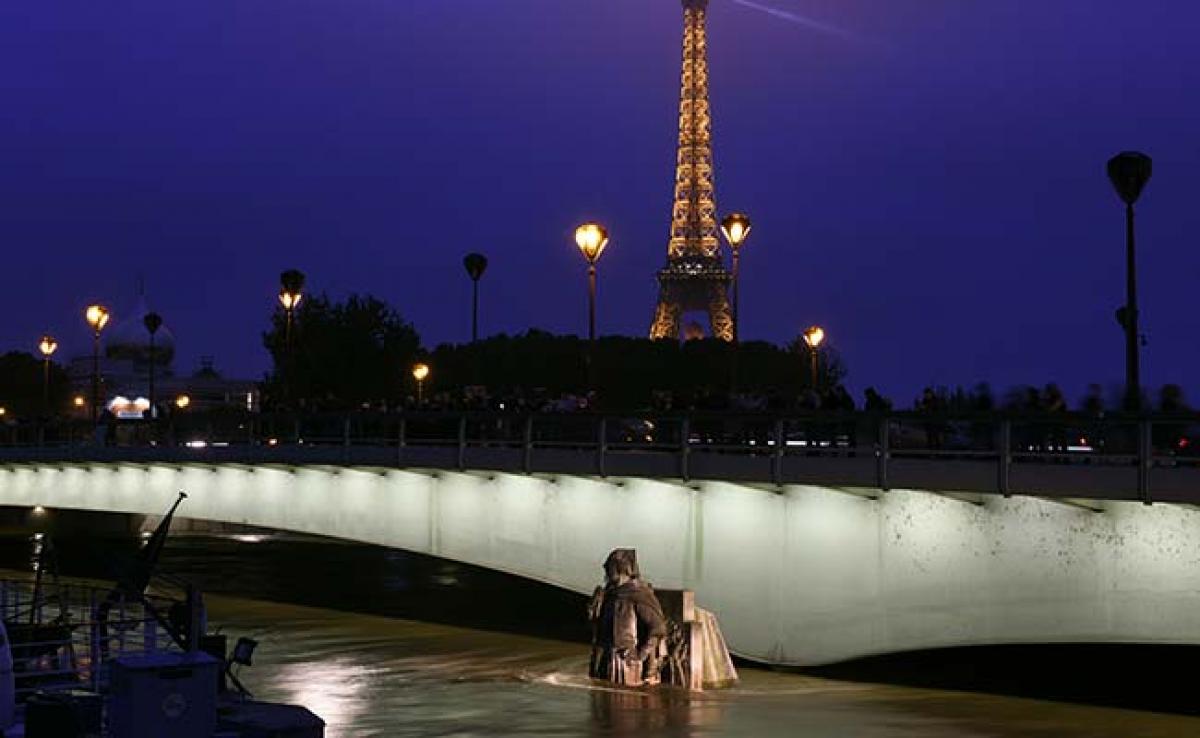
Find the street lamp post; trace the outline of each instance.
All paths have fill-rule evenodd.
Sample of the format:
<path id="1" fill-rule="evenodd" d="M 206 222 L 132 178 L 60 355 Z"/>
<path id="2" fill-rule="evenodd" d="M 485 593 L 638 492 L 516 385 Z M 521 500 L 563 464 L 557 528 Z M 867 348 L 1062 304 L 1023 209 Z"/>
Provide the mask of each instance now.
<path id="1" fill-rule="evenodd" d="M 43 356 L 43 409 L 48 418 L 51 414 L 49 395 L 50 371 L 50 363 L 52 354 L 57 350 L 58 345 L 55 339 L 49 335 L 43 335 L 38 345 L 38 347 Z"/>
<path id="2" fill-rule="evenodd" d="M 149 410 L 151 421 L 156 417 L 156 411 L 155 375 L 156 369 L 156 356 L 155 337 L 163 322 L 161 316 L 153 311 L 143 316 L 143 323 L 149 334 L 149 367 L 148 388 Z"/>
<path id="3" fill-rule="evenodd" d="M 1126 240 L 1127 290 L 1125 306 L 1118 311 L 1118 319 L 1125 330 L 1126 346 L 1126 408 L 1135 412 L 1141 410 L 1141 400 L 1138 347 L 1139 335 L 1138 327 L 1139 317 L 1137 305 L 1134 215 L 1134 206 L 1152 173 L 1152 159 L 1141 152 L 1125 151 L 1110 159 L 1107 165 L 1107 173 L 1116 191 L 1126 206 Z"/>
<path id="4" fill-rule="evenodd" d="M 94 424 L 98 421 L 98 413 L 100 401 L 100 384 L 99 361 L 100 333 L 108 323 L 111 316 L 109 311 L 103 305 L 95 304 L 88 307 L 85 312 L 85 319 L 93 331 L 93 355 L 91 385 L 91 419 Z"/>
<path id="5" fill-rule="evenodd" d="M 473 284 L 472 315 L 472 344 L 478 340 L 478 284 L 488 265 L 488 259 L 481 253 L 469 253 L 464 257 L 463 264 Z"/>
<path id="6" fill-rule="evenodd" d="M 417 399 L 418 409 L 423 403 L 423 383 L 430 373 L 430 367 L 424 363 L 416 363 L 412 369 L 412 375 L 417 383 L 418 395 Z"/>
<path id="7" fill-rule="evenodd" d="M 751 229 L 750 219 L 743 213 L 732 213 L 722 220 L 721 229 L 730 247 L 732 259 L 733 323 L 733 334 L 735 345 L 739 339 L 739 272 L 740 250 L 749 234 Z"/>
<path id="8" fill-rule="evenodd" d="M 285 312 L 285 339 L 283 363 L 283 372 L 284 378 L 283 385 L 286 398 L 290 403 L 292 391 L 293 356 L 292 341 L 294 314 L 303 297 L 303 289 L 305 281 L 305 275 L 298 270 L 290 269 L 280 273 L 281 288 L 278 298 Z"/>
<path id="9" fill-rule="evenodd" d="M 303 273 L 294 269 L 290 269 L 281 273 L 281 290 L 279 294 L 279 300 L 286 314 L 285 337 L 285 352 L 290 353 L 291 347 L 294 312 L 302 300 L 305 278 Z"/>
<path id="10" fill-rule="evenodd" d="M 595 337 L 596 268 L 596 263 L 605 249 L 609 241 L 608 231 L 602 226 L 595 223 L 587 223 L 578 227 L 575 234 L 576 243 L 588 264 L 589 304 L 589 342 L 594 345 Z"/>
<path id="11" fill-rule="evenodd" d="M 810 355 L 810 371 L 811 387 L 814 392 L 817 392 L 818 372 L 818 354 L 819 348 L 825 337 L 825 333 L 823 329 L 818 326 L 811 326 L 802 333 L 804 343 L 808 346 Z"/>

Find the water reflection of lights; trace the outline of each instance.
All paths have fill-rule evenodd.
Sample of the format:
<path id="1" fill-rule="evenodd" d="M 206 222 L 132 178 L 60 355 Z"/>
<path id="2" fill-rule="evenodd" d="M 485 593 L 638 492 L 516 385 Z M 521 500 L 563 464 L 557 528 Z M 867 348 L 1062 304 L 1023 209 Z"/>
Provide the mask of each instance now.
<path id="1" fill-rule="evenodd" d="M 371 703 L 369 678 L 373 672 L 364 668 L 360 663 L 348 658 L 327 658 L 322 660 L 287 664 L 278 667 L 278 684 L 288 695 L 287 701 L 304 706 L 325 721 L 327 726 L 352 725 Z M 337 733 L 326 732 L 330 737 Z"/>

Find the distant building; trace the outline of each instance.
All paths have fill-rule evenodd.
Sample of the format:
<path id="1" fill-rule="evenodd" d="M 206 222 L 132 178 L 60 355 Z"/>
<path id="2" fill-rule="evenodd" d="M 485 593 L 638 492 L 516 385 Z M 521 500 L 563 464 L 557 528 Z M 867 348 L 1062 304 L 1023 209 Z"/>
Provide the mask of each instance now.
<path id="1" fill-rule="evenodd" d="M 162 417 L 174 410 L 179 397 L 186 397 L 188 411 L 228 408 L 256 412 L 260 410 L 260 394 L 256 381 L 223 378 L 216 370 L 211 357 L 203 357 L 199 368 L 188 376 L 177 375 L 174 366 L 177 339 L 165 322 L 155 334 L 153 352 L 144 319 L 149 311 L 143 295 L 134 310 L 124 316 L 117 315 L 115 324 L 101 334 L 101 351 L 99 366 L 102 407 L 120 418 L 149 418 L 149 387 L 151 362 L 155 368 L 156 416 Z M 67 368 L 75 397 L 75 408 L 80 415 L 88 416 L 91 397 L 93 356 L 89 353 L 70 358 Z"/>

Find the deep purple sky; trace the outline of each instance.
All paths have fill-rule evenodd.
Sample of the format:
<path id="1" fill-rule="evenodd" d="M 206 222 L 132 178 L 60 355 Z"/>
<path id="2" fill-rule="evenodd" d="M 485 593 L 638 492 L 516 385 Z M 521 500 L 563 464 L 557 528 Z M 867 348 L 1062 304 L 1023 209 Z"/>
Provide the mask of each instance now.
<path id="1" fill-rule="evenodd" d="M 130 311 L 139 274 L 179 341 L 181 370 L 208 353 L 229 373 L 257 376 L 268 364 L 259 339 L 283 268 L 300 267 L 318 292 L 371 292 L 394 303 L 430 344 L 469 337 L 469 286 L 460 257 L 476 249 L 492 258 L 482 295 L 484 331 L 584 330 L 584 269 L 570 237 L 576 223 L 592 217 L 608 224 L 614 238 L 601 263 L 601 332 L 641 335 L 647 330 L 666 247 L 674 157 L 681 13 L 678 0 L 128 0 L 0 3 L 0 232 L 4 277 L 0 300 L 0 349 L 30 349 L 46 329 L 61 337 L 65 355 L 87 349 L 81 308 L 93 299 Z M 782 342 L 809 323 L 821 323 L 848 364 L 855 390 L 873 383 L 906 403 L 923 384 L 1060 382 L 1075 396 L 1088 381 L 1117 382 L 1123 373 L 1123 342 L 1112 312 L 1123 299 L 1122 212 L 1103 173 L 1106 158 L 1123 148 L 1140 148 L 1155 157 L 1156 173 L 1141 202 L 1141 266 L 1146 384 L 1179 381 L 1199 400 L 1200 339 L 1194 300 L 1200 281 L 1200 6 L 1193 0 L 1045 0 L 1036 3 L 935 0 L 754 0 L 847 30 L 831 35 L 727 0 L 711 0 L 710 37 L 719 208 L 750 212 L 756 225 L 743 259 L 742 335 Z"/>

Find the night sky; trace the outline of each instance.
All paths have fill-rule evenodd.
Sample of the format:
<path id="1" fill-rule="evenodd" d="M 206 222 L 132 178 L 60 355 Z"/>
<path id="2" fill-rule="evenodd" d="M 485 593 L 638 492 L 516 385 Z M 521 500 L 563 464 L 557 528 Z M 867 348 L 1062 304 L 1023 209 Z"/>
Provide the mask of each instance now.
<path id="1" fill-rule="evenodd" d="M 60 336 L 65 356 L 88 350 L 82 307 L 96 299 L 112 306 L 117 321 L 136 304 L 138 279 L 178 338 L 180 371 L 210 353 L 227 375 L 258 376 L 268 365 L 260 338 L 284 268 L 301 268 L 315 291 L 374 293 L 415 322 L 426 345 L 469 339 L 469 285 L 460 258 L 475 249 L 492 259 L 482 286 L 482 331 L 586 331 L 585 266 L 570 238 L 576 224 L 591 217 L 609 225 L 613 239 L 600 264 L 600 332 L 645 335 L 669 232 L 682 19 L 678 0 L 69 0 L 0 3 L 0 249 L 0 350 L 32 349 L 44 330 Z M 1152 154 L 1157 169 L 1139 207 L 1144 383 L 1180 382 L 1200 401 L 1200 348 L 1195 301 L 1200 281 L 1200 5 L 1193 0 L 996 0 L 712 0 L 709 23 L 718 207 L 748 212 L 756 223 L 743 260 L 741 336 L 783 342 L 811 323 L 822 324 L 848 365 L 855 391 L 873 383 L 906 404 L 924 384 L 1059 382 L 1075 397 L 1090 380 L 1113 384 L 1123 377 L 1123 337 L 1112 313 L 1124 298 L 1123 213 L 1103 171 L 1107 158 L 1125 148 Z"/>

